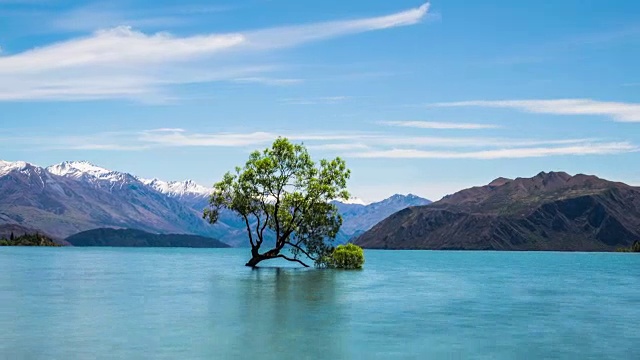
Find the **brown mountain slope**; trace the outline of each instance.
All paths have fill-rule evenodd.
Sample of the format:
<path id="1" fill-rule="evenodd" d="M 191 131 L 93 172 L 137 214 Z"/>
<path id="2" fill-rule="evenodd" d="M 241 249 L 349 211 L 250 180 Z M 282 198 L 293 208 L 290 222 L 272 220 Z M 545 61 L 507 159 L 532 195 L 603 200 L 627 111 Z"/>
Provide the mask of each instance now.
<path id="1" fill-rule="evenodd" d="M 398 249 L 458 249 L 481 250 L 547 250 L 570 251 L 612 251 L 621 246 L 629 246 L 636 240 L 640 240 L 640 189 L 620 183 L 600 179 L 594 176 L 580 175 L 572 176 L 561 172 L 539 173 L 533 178 L 497 179 L 486 186 L 470 188 L 449 196 L 431 205 L 409 208 L 394 214 L 375 226 L 356 240 L 356 244 L 369 248 Z"/>

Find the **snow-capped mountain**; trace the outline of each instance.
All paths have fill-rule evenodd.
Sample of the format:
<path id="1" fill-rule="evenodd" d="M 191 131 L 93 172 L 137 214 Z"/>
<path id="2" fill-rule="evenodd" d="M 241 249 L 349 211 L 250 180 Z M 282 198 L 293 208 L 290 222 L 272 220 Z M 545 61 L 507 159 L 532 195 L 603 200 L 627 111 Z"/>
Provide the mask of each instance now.
<path id="1" fill-rule="evenodd" d="M 191 180 L 181 181 L 174 181 L 168 182 L 157 179 L 138 179 L 144 184 L 167 196 L 177 200 L 196 211 L 200 212 L 207 206 L 212 189 L 198 184 Z"/>
<path id="2" fill-rule="evenodd" d="M 22 161 L 14 162 L 9 162 L 1 160 L 0 161 L 0 176 L 3 176 L 13 171 L 24 171 L 27 167 L 32 165 Z"/>
<path id="3" fill-rule="evenodd" d="M 109 170 L 95 165 L 86 161 L 66 161 L 59 164 L 53 165 L 46 168 L 49 173 L 60 176 L 78 180 L 93 184 L 95 186 L 105 186 L 109 188 L 117 187 L 121 187 L 127 184 L 138 181 L 135 177 L 129 174 L 121 172 Z"/>
<path id="4" fill-rule="evenodd" d="M 131 228 L 154 232 L 198 234 L 208 236 L 215 236 L 224 233 L 222 226 L 212 227 L 203 220 L 201 214 L 177 200 L 161 193 L 150 187 L 145 185 L 130 174 L 112 171 L 84 162 L 67 162 L 45 168 L 22 162 L 11 163 L 4 161 L 0 163 L 0 224 L 15 224 L 37 229 L 57 237 L 63 238 L 81 231 L 103 227 Z"/>
<path id="5" fill-rule="evenodd" d="M 426 205 L 432 202 L 431 201 L 412 194 L 404 195 L 396 194 L 381 201 L 365 205 L 352 204 L 343 202 L 334 202 L 343 217 L 343 224 L 340 231 L 340 235 L 348 240 L 368 230 L 381 221 L 393 214 L 408 207 Z"/>
<path id="6" fill-rule="evenodd" d="M 191 180 L 181 181 L 174 181 L 168 182 L 157 179 L 144 179 L 140 178 L 139 180 L 146 185 L 150 186 L 159 192 L 175 197 L 193 196 L 204 197 L 209 197 L 213 189 L 198 184 Z"/>
<path id="7" fill-rule="evenodd" d="M 218 223 L 212 226 L 202 219 L 202 211 L 207 205 L 212 189 L 189 180 L 168 182 L 157 179 L 143 179 L 127 173 L 109 170 L 85 161 L 69 161 L 43 168 L 24 162 L 12 162 L 0 161 L 0 224 L 14 224 L 40 230 L 61 238 L 83 231 L 103 227 L 130 228 L 163 233 L 182 233 L 212 236 L 234 246 L 247 246 L 245 223 L 240 217 L 229 211 L 222 212 Z M 344 219 L 342 228 L 336 242 L 344 242 L 365 231 L 388 216 L 407 207 L 428 204 L 429 200 L 412 195 L 395 195 L 380 202 L 369 204 L 355 197 L 343 202 L 334 202 Z"/>
<path id="8" fill-rule="evenodd" d="M 353 205 L 360 205 L 364 206 L 368 205 L 368 203 L 361 199 L 357 197 L 352 197 L 346 201 L 344 200 L 337 201 L 344 204 Z"/>

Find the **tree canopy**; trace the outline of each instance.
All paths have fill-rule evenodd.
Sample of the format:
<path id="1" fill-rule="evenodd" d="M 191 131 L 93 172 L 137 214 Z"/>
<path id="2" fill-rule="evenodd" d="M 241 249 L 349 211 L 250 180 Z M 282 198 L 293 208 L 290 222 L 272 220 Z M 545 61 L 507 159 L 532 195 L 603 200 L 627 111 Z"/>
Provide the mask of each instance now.
<path id="1" fill-rule="evenodd" d="M 344 160 L 338 157 L 332 160 L 322 159 L 317 163 L 312 160 L 306 148 L 300 144 L 294 144 L 285 138 L 277 138 L 270 147 L 261 152 L 257 150 L 251 154 L 244 167 L 237 167 L 234 172 L 227 172 L 221 181 L 215 184 L 208 206 L 204 211 L 204 217 L 212 223 L 217 222 L 221 210 L 228 209 L 240 215 L 245 223 L 252 256 L 246 265 L 254 267 L 263 260 L 281 258 L 307 266 L 306 259 L 312 260 L 318 266 L 322 266 L 323 259 L 333 251 L 331 244 L 342 224 L 342 219 L 336 207 L 330 201 L 349 198 L 346 186 L 350 173 Z M 269 250 L 261 252 L 268 231 L 275 240 Z"/>

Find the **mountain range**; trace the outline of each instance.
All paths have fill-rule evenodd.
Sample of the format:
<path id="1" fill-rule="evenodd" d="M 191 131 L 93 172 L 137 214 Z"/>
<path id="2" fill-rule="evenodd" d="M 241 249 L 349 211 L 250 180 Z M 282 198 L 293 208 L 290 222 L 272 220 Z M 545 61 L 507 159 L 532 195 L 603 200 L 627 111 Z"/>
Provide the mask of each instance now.
<path id="1" fill-rule="evenodd" d="M 569 251 L 612 251 L 620 247 L 628 247 L 640 238 L 640 188 L 581 174 L 573 176 L 563 172 L 542 172 L 533 177 L 512 179 L 499 178 L 484 186 L 469 188 L 448 196 L 430 205 L 406 208 L 390 216 L 357 238 L 355 243 L 366 248 L 393 249 L 455 249 L 478 250 L 546 250 Z"/>
<path id="2" fill-rule="evenodd" d="M 212 226 L 202 219 L 202 211 L 207 205 L 211 189 L 197 184 L 192 181 L 168 182 L 157 179 L 143 179 L 127 173 L 109 170 L 84 161 L 69 161 L 44 168 L 24 162 L 12 162 L 0 161 L 0 225 L 12 225 L 43 232 L 57 239 L 64 239 L 74 234 L 93 229 L 104 228 L 137 229 L 153 233 L 172 234 L 191 234 L 214 238 L 233 246 L 247 246 L 245 226 L 239 217 L 228 211 L 223 212 L 218 222 Z M 336 204 L 344 216 L 343 230 L 338 234 L 337 242 L 344 242 L 365 231 L 389 215 L 408 206 L 426 204 L 430 201 L 412 195 L 396 195 L 377 203 L 366 205 L 357 200 Z"/>

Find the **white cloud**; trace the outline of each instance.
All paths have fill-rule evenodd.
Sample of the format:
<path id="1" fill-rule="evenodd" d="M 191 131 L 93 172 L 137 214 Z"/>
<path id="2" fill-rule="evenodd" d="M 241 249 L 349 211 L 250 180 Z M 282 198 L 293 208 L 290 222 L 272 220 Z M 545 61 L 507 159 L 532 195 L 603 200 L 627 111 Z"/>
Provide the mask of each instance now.
<path id="1" fill-rule="evenodd" d="M 343 21 L 337 21 L 226 34 L 209 34 L 181 37 L 166 33 L 146 34 L 126 26 L 97 31 L 91 35 L 51 44 L 12 55 L 0 54 L 0 101 L 39 99 L 74 100 L 113 98 L 134 98 L 138 99 L 161 94 L 174 84 L 198 83 L 227 80 L 262 83 L 271 85 L 292 83 L 295 79 L 278 79 L 263 75 L 273 70 L 271 66 L 256 63 L 261 57 L 247 56 L 248 52 L 267 51 L 299 45 L 304 43 L 357 33 L 415 24 L 421 20 L 428 10 L 428 3 L 421 7 L 385 16 Z"/>
<path id="2" fill-rule="evenodd" d="M 632 144 L 625 142 L 617 143 L 598 143 L 559 147 L 537 147 L 533 148 L 529 147 L 521 148 L 496 149 L 466 152 L 462 151 L 439 151 L 408 149 L 399 149 L 370 151 L 350 154 L 350 157 L 363 158 L 383 158 L 406 159 L 474 159 L 479 160 L 502 159 L 510 159 L 540 157 L 568 155 L 600 155 L 625 153 L 639 151 L 638 147 Z"/>
<path id="3" fill-rule="evenodd" d="M 443 137 L 417 136 L 379 136 L 371 140 L 380 145 L 388 145 L 392 146 L 396 145 L 424 147 L 451 147 L 464 148 L 495 147 L 499 146 L 506 147 L 538 146 L 541 145 L 551 145 L 574 144 L 588 142 L 594 139 L 576 139 L 544 140 L 520 138 L 497 138 L 475 137 Z"/>
<path id="4" fill-rule="evenodd" d="M 222 147 L 244 149 L 253 149 L 265 147 L 279 136 L 284 136 L 295 142 L 303 142 L 310 150 L 327 152 L 353 158 L 455 159 L 495 159 L 540 157 L 570 155 L 607 155 L 634 152 L 640 150 L 637 145 L 624 141 L 605 141 L 597 139 L 537 139 L 515 138 L 439 137 L 419 137 L 408 135 L 386 135 L 378 133 L 350 133 L 346 132 L 326 133 L 317 132 L 299 133 L 282 133 L 261 131 L 245 132 L 194 133 L 180 128 L 161 128 L 134 132 L 103 133 L 84 136 L 63 136 L 52 138 L 48 136 L 0 136 L 0 140 L 28 146 L 32 148 L 114 151 L 136 151 L 176 147 Z"/>
<path id="5" fill-rule="evenodd" d="M 159 131 L 146 131 L 141 133 L 138 139 L 139 142 L 160 146 L 179 147 L 192 146 L 223 147 L 238 147 L 268 143 L 272 141 L 277 137 L 273 134 L 265 132 L 241 133 L 227 133 L 205 134 L 187 134 L 181 131 Z"/>
<path id="6" fill-rule="evenodd" d="M 610 102 L 600 101 L 589 99 L 557 99 L 555 100 L 512 100 L 490 101 L 481 100 L 477 101 L 449 102 L 432 104 L 431 106 L 442 107 L 479 107 L 502 108 L 514 109 L 527 112 L 544 114 L 567 115 L 596 115 L 609 117 L 616 121 L 623 122 L 640 122 L 640 103 Z"/>
<path id="7" fill-rule="evenodd" d="M 271 48 L 289 47 L 305 43 L 339 36 L 402 26 L 414 25 L 424 18 L 430 7 L 430 3 L 425 3 L 420 7 L 385 16 L 342 21 L 335 21 L 295 26 L 289 26 L 255 31 L 247 34 L 248 43 L 251 47 L 264 49 Z"/>
<path id="8" fill-rule="evenodd" d="M 240 34 L 210 35 L 179 38 L 163 33 L 148 35 L 133 30 L 127 26 L 121 26 L 113 29 L 99 31 L 88 37 L 77 39 L 27 51 L 19 54 L 0 58 L 0 74 L 20 73 L 25 74 L 42 74 L 52 70 L 70 68 L 103 67 L 107 68 L 120 67 L 133 67 L 139 65 L 154 65 L 160 63 L 167 63 L 190 59 L 205 54 L 211 54 L 240 45 L 246 38 Z"/>
<path id="9" fill-rule="evenodd" d="M 381 124 L 390 126 L 403 127 L 417 128 L 426 129 L 450 129 L 465 130 L 486 129 L 490 129 L 499 128 L 499 126 L 490 124 L 462 123 L 441 122 L 421 121 L 385 121 L 379 123 Z"/>
<path id="10" fill-rule="evenodd" d="M 359 149 L 358 150 L 368 149 L 370 147 L 362 143 L 326 143 L 328 144 L 312 145 L 307 146 L 308 149 L 313 150 L 338 151 L 353 150 Z"/>

